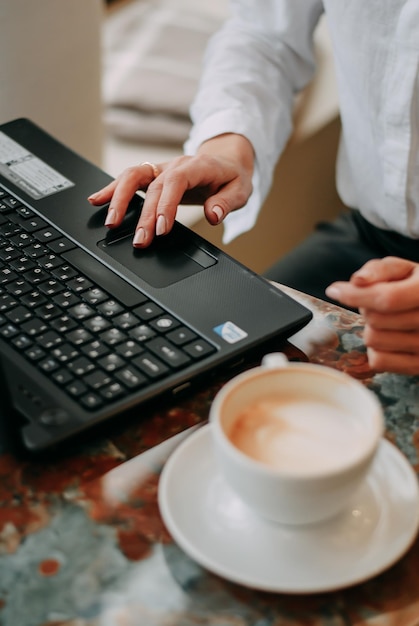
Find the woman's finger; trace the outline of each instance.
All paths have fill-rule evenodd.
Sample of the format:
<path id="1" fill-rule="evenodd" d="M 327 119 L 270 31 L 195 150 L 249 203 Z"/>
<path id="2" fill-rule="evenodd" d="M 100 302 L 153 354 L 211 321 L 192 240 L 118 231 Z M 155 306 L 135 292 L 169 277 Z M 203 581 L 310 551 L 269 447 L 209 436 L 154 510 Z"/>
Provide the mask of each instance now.
<path id="1" fill-rule="evenodd" d="M 335 282 L 326 289 L 326 294 L 331 298 L 343 304 L 352 308 L 363 308 L 384 313 L 396 313 L 406 311 L 411 311 L 419 308 L 419 274 L 418 270 L 419 266 L 416 263 L 414 269 L 407 278 L 390 282 L 381 282 L 363 286 L 357 286 L 350 282 Z"/>
<path id="2" fill-rule="evenodd" d="M 147 188 L 154 179 L 154 173 L 147 163 L 128 168 L 118 177 L 117 181 L 108 211 L 107 217 L 104 224 L 109 227 L 115 227 L 120 224 L 127 210 L 129 204 L 134 195 L 138 190 Z"/>
<path id="3" fill-rule="evenodd" d="M 412 272 L 415 266 L 413 262 L 397 257 L 388 256 L 380 259 L 374 259 L 367 262 L 357 271 L 353 274 L 350 280 L 354 284 L 358 286 L 363 286 L 372 284 L 378 282 L 389 282 L 397 280 L 402 280 L 408 277 Z"/>
<path id="4" fill-rule="evenodd" d="M 95 206 L 99 206 L 106 203 L 110 201 L 111 198 L 118 183 L 117 178 L 110 183 L 101 189 L 92 194 L 88 197 L 88 201 Z"/>
<path id="5" fill-rule="evenodd" d="M 399 353 L 405 353 L 412 354 L 419 353 L 419 333 L 414 331 L 380 330 L 372 327 L 367 324 L 364 328 L 364 332 L 363 337 L 365 345 L 379 351 Z"/>
<path id="6" fill-rule="evenodd" d="M 369 365 L 371 369 L 377 372 L 391 372 L 414 376 L 419 374 L 419 354 L 400 353 L 380 351 L 368 347 L 367 352 Z"/>
<path id="7" fill-rule="evenodd" d="M 385 330 L 415 331 L 419 332 L 419 309 L 413 309 L 409 311 L 392 314 L 383 313 L 373 310 L 362 308 L 361 307 L 360 312 L 366 324 L 370 325 L 372 328 Z"/>

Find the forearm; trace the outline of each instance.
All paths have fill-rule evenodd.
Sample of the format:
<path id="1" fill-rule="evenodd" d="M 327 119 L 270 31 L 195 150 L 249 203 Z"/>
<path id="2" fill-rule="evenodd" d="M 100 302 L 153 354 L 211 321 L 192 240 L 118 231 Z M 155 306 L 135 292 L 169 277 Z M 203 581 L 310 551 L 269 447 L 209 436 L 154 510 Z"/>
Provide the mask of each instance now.
<path id="1" fill-rule="evenodd" d="M 222 134 L 234 133 L 247 138 L 254 150 L 253 185 L 256 194 L 253 200 L 252 214 L 256 214 L 271 186 L 273 174 L 277 161 L 292 131 L 294 96 L 311 78 L 314 70 L 314 58 L 312 46 L 312 34 L 323 9 L 322 2 L 318 0 L 257 0 L 244 2 L 236 0 L 231 18 L 213 38 L 207 50 L 200 85 L 191 110 L 193 125 L 190 137 L 185 145 L 185 153 L 192 156 L 206 140 Z M 248 219 L 248 228 L 254 221 L 255 215 Z"/>

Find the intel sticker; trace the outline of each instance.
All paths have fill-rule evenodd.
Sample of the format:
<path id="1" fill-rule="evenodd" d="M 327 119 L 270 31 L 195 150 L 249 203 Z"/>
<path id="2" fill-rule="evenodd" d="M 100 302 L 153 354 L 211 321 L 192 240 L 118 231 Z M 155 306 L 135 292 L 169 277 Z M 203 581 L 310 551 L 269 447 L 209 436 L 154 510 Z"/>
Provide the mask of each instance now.
<path id="1" fill-rule="evenodd" d="M 227 342 L 233 344 L 240 341 L 248 336 L 246 332 L 230 321 L 228 321 L 212 329 Z"/>

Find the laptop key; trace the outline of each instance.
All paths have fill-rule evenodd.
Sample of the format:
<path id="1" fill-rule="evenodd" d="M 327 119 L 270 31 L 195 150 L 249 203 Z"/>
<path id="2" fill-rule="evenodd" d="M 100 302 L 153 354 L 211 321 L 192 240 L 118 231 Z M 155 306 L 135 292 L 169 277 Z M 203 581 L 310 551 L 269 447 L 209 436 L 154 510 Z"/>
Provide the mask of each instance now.
<path id="1" fill-rule="evenodd" d="M 210 344 L 202 339 L 198 339 L 183 347 L 183 348 L 192 358 L 199 359 L 210 354 L 215 351 L 215 348 Z"/>
<path id="2" fill-rule="evenodd" d="M 65 334 L 77 327 L 77 322 L 73 319 L 67 315 L 63 314 L 61 317 L 55 318 L 51 321 L 51 327 L 58 332 Z"/>
<path id="3" fill-rule="evenodd" d="M 76 345 L 81 345 L 93 339 L 93 335 L 85 328 L 78 327 L 67 334 L 67 340 Z"/>
<path id="4" fill-rule="evenodd" d="M 113 300 L 108 300 L 102 303 L 98 306 L 98 310 L 106 317 L 112 317 L 123 312 L 123 308 L 117 301 Z"/>
<path id="5" fill-rule="evenodd" d="M 36 345 L 32 345 L 29 349 L 26 350 L 25 355 L 32 361 L 38 361 L 46 356 L 47 352 L 40 347 Z"/>
<path id="6" fill-rule="evenodd" d="M 172 316 L 167 314 L 161 316 L 156 319 L 150 321 L 150 326 L 157 330 L 159 332 L 167 332 L 175 328 L 180 323 Z"/>
<path id="7" fill-rule="evenodd" d="M 69 308 L 68 311 L 75 319 L 79 320 L 83 320 L 93 316 L 95 312 L 94 309 L 85 303 L 79 301 L 79 303 Z"/>
<path id="8" fill-rule="evenodd" d="M 41 318 L 34 317 L 24 322 L 21 326 L 22 330 L 30 336 L 35 336 L 39 334 L 47 331 L 48 325 Z"/>
<path id="9" fill-rule="evenodd" d="M 197 338 L 197 334 L 187 328 L 183 326 L 181 327 L 169 332 L 167 335 L 167 337 L 170 341 L 176 345 L 181 346 Z"/>
<path id="10" fill-rule="evenodd" d="M 21 298 L 21 303 L 29 308 L 34 308 L 46 302 L 45 296 L 37 289 L 33 290 L 30 290 L 24 294 Z"/>
<path id="11" fill-rule="evenodd" d="M 70 289 L 76 293 L 81 293 L 88 289 L 93 287 L 93 283 L 85 277 L 79 274 L 72 279 L 68 281 L 67 285 Z"/>
<path id="12" fill-rule="evenodd" d="M 102 387 L 108 386 L 112 381 L 110 376 L 105 372 L 98 369 L 87 375 L 84 379 L 84 381 L 87 385 L 96 390 L 100 389 Z"/>
<path id="13" fill-rule="evenodd" d="M 49 243 L 49 247 L 52 251 L 57 252 L 62 252 L 74 249 L 76 247 L 74 243 L 70 240 L 62 237 L 62 238 L 53 240 Z"/>
<path id="14" fill-rule="evenodd" d="M 32 314 L 30 310 L 23 306 L 18 306 L 5 313 L 6 318 L 10 320 L 12 323 L 19 324 L 31 318 Z"/>
<path id="15" fill-rule="evenodd" d="M 122 356 L 123 358 L 130 359 L 140 353 L 144 351 L 143 345 L 132 339 L 127 339 L 127 340 L 117 345 L 115 348 L 116 353 Z"/>
<path id="16" fill-rule="evenodd" d="M 152 319 L 163 313 L 163 309 L 156 304 L 152 302 L 147 302 L 147 303 L 133 310 L 134 314 L 138 315 L 139 318 L 144 321 Z"/>
<path id="17" fill-rule="evenodd" d="M 28 347 L 32 345 L 32 341 L 28 336 L 24 334 L 19 334 L 21 335 L 18 335 L 12 339 L 12 344 L 17 348 L 20 350 L 24 350 L 28 348 Z"/>
<path id="18" fill-rule="evenodd" d="M 93 392 L 91 392 L 81 396 L 80 400 L 83 406 L 86 408 L 91 410 L 96 409 L 102 405 L 103 404 L 103 400 L 99 397 L 99 395 Z"/>
<path id="19" fill-rule="evenodd" d="M 78 397 L 82 396 L 82 394 L 85 394 L 88 390 L 88 388 L 84 382 L 80 380 L 75 379 L 70 383 L 66 386 L 66 390 L 71 396 Z"/>
<path id="20" fill-rule="evenodd" d="M 49 350 L 63 342 L 62 336 L 54 331 L 50 330 L 37 336 L 37 341 L 44 349 Z"/>
<path id="21" fill-rule="evenodd" d="M 100 338 L 103 342 L 109 346 L 114 346 L 122 342 L 127 339 L 127 335 L 117 328 L 112 327 L 100 334 Z"/>
<path id="22" fill-rule="evenodd" d="M 131 389 L 141 387 L 145 385 L 149 380 L 133 366 L 127 366 L 115 372 L 115 377 L 127 387 Z"/>
<path id="23" fill-rule="evenodd" d="M 106 319 L 100 315 L 95 315 L 97 316 L 92 317 L 84 322 L 85 327 L 94 333 L 98 333 L 110 327 L 111 323 Z"/>
<path id="24" fill-rule="evenodd" d="M 64 343 L 57 347 L 52 350 L 52 354 L 56 359 L 62 363 L 66 362 L 76 357 L 79 353 L 77 349 L 69 343 Z"/>
<path id="25" fill-rule="evenodd" d="M 65 385 L 69 383 L 73 378 L 72 374 L 66 369 L 64 368 L 60 368 L 62 369 L 56 370 L 52 373 L 52 377 L 54 381 L 58 383 L 60 385 Z"/>
<path id="26" fill-rule="evenodd" d="M 77 376 L 80 377 L 84 376 L 88 373 L 95 369 L 95 364 L 87 358 L 83 356 L 81 356 L 72 361 L 68 365 L 69 369 Z"/>
<path id="27" fill-rule="evenodd" d="M 47 227 L 38 231 L 34 233 L 34 238 L 40 242 L 45 243 L 57 239 L 61 237 L 61 233 L 56 229 L 48 225 Z"/>
<path id="28" fill-rule="evenodd" d="M 150 327 L 144 324 L 138 326 L 133 328 L 129 332 L 130 337 L 132 337 L 135 341 L 140 342 L 144 342 L 154 337 L 157 334 Z"/>
<path id="29" fill-rule="evenodd" d="M 108 354 L 102 358 L 98 361 L 100 366 L 105 370 L 109 372 L 112 372 L 123 367 L 127 362 L 120 356 L 116 354 Z"/>
<path id="30" fill-rule="evenodd" d="M 39 366 L 45 373 L 49 373 L 54 371 L 54 370 L 59 368 L 60 364 L 59 363 L 55 358 L 51 357 L 48 357 L 43 360 L 39 362 Z"/>
<path id="31" fill-rule="evenodd" d="M 86 344 L 81 347 L 81 351 L 88 357 L 94 360 L 99 358 L 103 356 L 108 353 L 108 349 L 100 340 L 95 340 L 91 342 Z"/>
<path id="32" fill-rule="evenodd" d="M 163 376 L 169 371 L 167 367 L 158 359 L 152 355 L 148 353 L 144 353 L 134 359 L 133 362 L 135 366 L 148 376 L 153 379 L 161 378 Z"/>
<path id="33" fill-rule="evenodd" d="M 112 383 L 100 389 L 100 394 L 105 400 L 111 401 L 121 396 L 124 392 L 124 388 L 117 382 Z"/>
<path id="34" fill-rule="evenodd" d="M 23 278 L 18 278 L 6 284 L 5 287 L 8 292 L 16 296 L 21 296 L 26 293 L 27 293 L 32 289 L 32 285 Z"/>
<path id="35" fill-rule="evenodd" d="M 6 206 L 7 206 L 12 209 L 16 209 L 17 207 L 21 205 L 21 202 L 17 199 L 11 196 L 4 196 L 2 200 Z"/>
<path id="36" fill-rule="evenodd" d="M 177 368 L 185 365 L 191 361 L 191 358 L 164 338 L 160 337 L 149 341 L 146 348 L 150 350 L 165 362 L 173 368 Z"/>
<path id="37" fill-rule="evenodd" d="M 96 305 L 108 299 L 108 294 L 101 289 L 96 287 L 92 287 L 84 291 L 83 292 L 83 299 L 87 302 L 92 305 Z"/>
<path id="38" fill-rule="evenodd" d="M 7 323 L 0 328 L 0 335 L 5 339 L 13 337 L 17 334 L 18 334 L 19 330 L 17 326 L 10 323 Z"/>
<path id="39" fill-rule="evenodd" d="M 13 295 L 7 293 L 0 295 L 0 312 L 4 312 L 8 310 L 17 306 L 18 306 L 19 302 Z"/>
<path id="40" fill-rule="evenodd" d="M 128 311 L 113 318 L 113 322 L 115 325 L 123 330 L 127 330 L 139 324 L 139 319 L 132 313 Z"/>

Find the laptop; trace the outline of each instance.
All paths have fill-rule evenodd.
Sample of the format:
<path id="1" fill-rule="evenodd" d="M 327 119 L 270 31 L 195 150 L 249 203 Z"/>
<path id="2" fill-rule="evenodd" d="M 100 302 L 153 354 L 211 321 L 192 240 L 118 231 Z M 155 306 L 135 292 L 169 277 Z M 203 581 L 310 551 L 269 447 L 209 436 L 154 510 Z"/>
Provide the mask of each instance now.
<path id="1" fill-rule="evenodd" d="M 121 227 L 112 231 L 103 226 L 107 207 L 92 207 L 87 200 L 88 195 L 113 180 L 105 172 L 69 149 L 28 119 L 21 118 L 0 125 L 0 360 L 3 387 L 7 389 L 9 410 L 18 425 L 19 437 L 27 449 L 38 453 L 64 444 L 69 440 L 130 411 L 140 418 L 146 417 L 148 402 L 187 390 L 193 383 L 231 366 L 257 350 L 268 349 L 300 329 L 313 317 L 309 310 L 179 222 L 167 236 L 157 238 L 147 250 L 133 249 L 132 238 L 143 199 L 136 193 Z"/>

